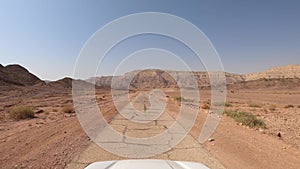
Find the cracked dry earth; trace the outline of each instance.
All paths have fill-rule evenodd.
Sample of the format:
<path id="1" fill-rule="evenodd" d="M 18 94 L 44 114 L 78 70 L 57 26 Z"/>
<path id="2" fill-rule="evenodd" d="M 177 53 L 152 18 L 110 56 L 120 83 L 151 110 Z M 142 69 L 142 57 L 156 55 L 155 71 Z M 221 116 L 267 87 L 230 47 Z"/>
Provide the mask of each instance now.
<path id="1" fill-rule="evenodd" d="M 173 108 L 169 107 L 171 104 L 161 104 L 167 101 L 157 96 L 152 97 L 151 104 L 145 95 L 141 94 L 132 103 L 125 106 L 119 112 L 110 122 L 108 126 L 105 126 L 95 139 L 95 143 L 91 143 L 88 148 L 83 151 L 80 155 L 76 156 L 66 168 L 71 169 L 81 169 L 94 162 L 138 158 L 142 157 L 156 159 L 190 161 L 199 162 L 204 164 L 211 168 L 224 168 L 222 164 L 209 153 L 204 148 L 196 139 L 189 134 L 188 129 L 193 126 L 193 119 L 192 115 L 190 121 L 184 121 L 178 120 L 181 117 L 177 117 L 178 123 L 174 121 L 174 116 L 170 115 L 174 113 L 174 104 L 172 104 Z M 184 113 L 193 112 L 192 110 L 187 107 L 183 109 Z M 113 133 L 112 129 L 116 131 L 116 134 L 111 134 Z M 102 144 L 101 148 L 96 144 Z M 167 109 L 162 109 L 165 105 Z M 166 110 L 162 112 L 159 110 Z M 112 151 L 115 153 L 110 153 Z"/>

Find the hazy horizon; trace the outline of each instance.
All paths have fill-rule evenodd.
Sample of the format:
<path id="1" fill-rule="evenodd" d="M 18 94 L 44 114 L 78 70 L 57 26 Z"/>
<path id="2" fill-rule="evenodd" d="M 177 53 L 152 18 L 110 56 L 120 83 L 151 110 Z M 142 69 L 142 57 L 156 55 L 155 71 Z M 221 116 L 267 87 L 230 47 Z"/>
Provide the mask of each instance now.
<path id="1" fill-rule="evenodd" d="M 212 1 L 148 1 L 144 0 L 134 1 L 88 1 L 36 1 L 32 0 L 26 1 L 11 0 L 13 1 L 0 1 L 0 18 L 2 22 L 0 33 L 0 64 L 4 65 L 13 64 L 19 64 L 25 67 L 32 73 L 42 79 L 49 80 L 56 80 L 66 77 L 72 77 L 75 63 L 81 49 L 91 35 L 106 24 L 120 17 L 131 14 L 143 12 L 158 12 L 167 13 L 181 17 L 191 22 L 204 32 L 216 48 L 224 67 L 225 72 L 243 74 L 263 71 L 273 67 L 300 63 L 300 19 L 300 1 L 283 2 L 278 0 L 270 1 L 258 1 L 242 2 L 237 0 L 216 2 Z M 148 35 L 125 39 L 126 45 L 121 44 L 109 53 L 98 75 L 110 75 L 114 72 L 113 68 L 122 58 L 135 51 L 148 47 L 172 50 L 186 60 L 190 62 L 192 70 L 199 71 L 203 66 L 195 63 L 190 58 L 192 54 L 177 42 L 165 37 Z M 172 63 L 168 64 L 160 64 L 165 69 L 176 69 L 176 64 Z M 123 73 L 139 68 L 138 66 L 133 68 L 129 67 L 123 69 Z M 168 62 L 163 55 L 158 55 L 163 61 Z M 149 56 L 147 62 L 151 62 L 153 56 Z"/>

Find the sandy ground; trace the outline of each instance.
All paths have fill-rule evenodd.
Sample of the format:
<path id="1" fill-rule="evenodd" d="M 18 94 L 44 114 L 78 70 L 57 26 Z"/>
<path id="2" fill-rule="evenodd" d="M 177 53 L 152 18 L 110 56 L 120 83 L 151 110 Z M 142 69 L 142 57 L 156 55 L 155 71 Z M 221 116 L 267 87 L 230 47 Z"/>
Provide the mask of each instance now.
<path id="1" fill-rule="evenodd" d="M 27 94 L 12 91 L 8 93 L 1 92 L 1 105 L 0 109 L 2 119 L 0 123 L 0 168 L 64 168 L 67 166 L 78 164 L 79 168 L 87 164 L 78 162 L 79 160 L 88 158 L 89 162 L 96 160 L 106 160 L 121 159 L 114 156 L 106 156 L 98 152 L 98 156 L 93 156 L 93 151 L 97 152 L 97 146 L 91 142 L 82 129 L 75 115 L 71 114 L 66 114 L 61 111 L 63 107 L 72 103 L 71 93 L 66 91 L 60 93 L 38 92 L 26 91 Z M 228 91 L 227 102 L 231 103 L 233 107 L 226 107 L 226 109 L 249 111 L 265 121 L 268 128 L 260 131 L 257 129 L 252 129 L 239 125 L 231 118 L 223 116 L 221 122 L 212 137 L 216 140 L 212 142 L 207 142 L 199 147 L 213 159 L 215 159 L 226 168 L 299 168 L 300 164 L 300 131 L 300 91 L 261 90 L 261 91 L 245 90 Z M 11 106 L 22 104 L 30 105 L 43 112 L 37 115 L 37 118 L 29 120 L 14 121 L 6 119 L 5 113 Z M 111 99 L 108 91 L 97 91 L 97 96 L 100 108 L 105 112 L 105 117 L 108 121 L 112 121 L 117 112 L 113 105 L 111 105 Z M 207 110 L 203 110 L 198 117 L 195 125 L 190 134 L 190 137 L 197 138 L 202 125 L 207 114 Z M 170 159 L 193 161 L 193 157 L 198 159 L 199 161 L 203 160 L 201 155 L 193 155 L 187 158 L 185 154 L 192 154 L 193 149 L 187 150 L 179 149 L 177 154 L 183 154 Z M 178 104 L 175 100 L 171 101 L 168 109 L 171 116 L 175 117 Z M 204 102 L 209 99 L 209 92 L 203 91 L 201 94 L 201 101 Z M 179 95 L 171 90 L 167 90 L 170 99 Z M 161 156 L 157 156 L 154 158 L 169 159 L 163 153 Z M 283 108 L 289 104 L 293 105 L 293 108 Z M 185 146 L 189 143 L 182 142 L 178 145 Z M 282 137 L 278 139 L 277 135 L 280 131 Z M 250 106 L 254 103 L 259 106 Z M 172 154 L 172 150 L 166 153 Z"/>

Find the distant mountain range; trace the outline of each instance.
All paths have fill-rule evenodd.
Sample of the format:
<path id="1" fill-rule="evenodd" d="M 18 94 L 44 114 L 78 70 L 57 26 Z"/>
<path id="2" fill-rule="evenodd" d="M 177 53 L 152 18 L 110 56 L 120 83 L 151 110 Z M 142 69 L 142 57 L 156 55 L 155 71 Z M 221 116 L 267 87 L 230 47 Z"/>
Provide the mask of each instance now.
<path id="1" fill-rule="evenodd" d="M 121 76 L 115 76 L 97 77 L 91 78 L 86 81 L 94 83 L 99 86 L 103 86 L 110 87 L 113 79 L 114 81 L 112 87 L 122 89 L 127 88 L 128 84 L 130 84 L 130 87 L 134 89 L 151 88 L 163 88 L 176 87 L 178 82 L 185 86 L 189 86 L 191 82 L 190 75 L 193 74 L 200 87 L 202 86 L 204 87 L 210 85 L 210 81 L 209 76 L 207 72 L 197 72 L 175 71 L 168 71 L 168 73 L 162 70 L 154 69 L 146 69 L 148 70 L 136 71 L 128 72 Z M 288 79 L 293 78 L 300 79 L 300 65 L 289 65 L 287 66 L 282 66 L 273 68 L 259 73 L 255 73 L 244 75 L 235 74 L 229 73 L 225 73 L 226 81 L 226 85 L 241 84 L 251 84 L 250 86 L 254 87 L 254 83 L 249 81 L 255 81 L 265 79 L 271 79 L 269 80 L 278 79 Z M 267 81 L 261 81 L 261 83 L 267 83 Z M 278 82 L 274 84 L 279 84 Z"/>
<path id="2" fill-rule="evenodd" d="M 149 69 L 145 70 L 128 72 L 121 76 L 115 76 L 97 77 L 88 79 L 87 81 L 93 83 L 95 82 L 96 85 L 101 86 L 110 87 L 120 89 L 126 89 L 130 83 L 130 88 L 134 89 L 155 88 L 165 88 L 178 87 L 177 84 L 182 84 L 182 86 L 193 86 L 195 79 L 199 86 L 209 86 L 210 84 L 209 74 L 206 72 L 199 72 L 177 71 L 165 71 L 157 69 Z M 244 81 L 244 77 L 241 75 L 225 73 L 227 84 L 232 84 L 238 82 Z"/>
<path id="3" fill-rule="evenodd" d="M 115 88 L 122 89 L 127 88 L 128 83 L 131 89 L 158 88 L 166 88 L 177 87 L 177 82 L 188 86 L 191 82 L 190 75 L 194 75 L 194 76 L 200 87 L 206 87 L 210 85 L 209 76 L 207 72 L 197 72 L 175 71 L 167 71 L 170 73 L 157 69 L 149 69 L 145 70 L 128 72 L 121 76 L 116 76 L 96 77 L 85 80 L 90 83 L 95 82 L 96 85 L 106 89 L 111 87 L 112 80 L 115 80 L 112 87 Z M 225 73 L 226 81 L 227 85 L 232 88 L 252 88 L 259 87 L 263 88 L 268 87 L 299 87 L 300 77 L 300 65 L 289 65 L 285 66 L 275 67 L 263 72 L 244 75 Z M 34 85 L 56 88 L 72 88 L 72 78 L 66 78 L 53 82 L 43 81 L 20 65 L 14 65 L 2 66 L 0 63 L 0 89 L 3 90 L 21 87 L 36 86 Z M 82 83 L 86 83 L 84 80 L 76 80 Z"/>

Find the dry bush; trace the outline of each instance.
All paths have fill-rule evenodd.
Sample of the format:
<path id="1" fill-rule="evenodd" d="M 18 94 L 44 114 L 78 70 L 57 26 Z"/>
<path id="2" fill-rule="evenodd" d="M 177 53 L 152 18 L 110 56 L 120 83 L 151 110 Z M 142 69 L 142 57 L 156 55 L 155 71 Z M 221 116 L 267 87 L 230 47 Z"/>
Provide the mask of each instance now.
<path id="1" fill-rule="evenodd" d="M 289 104 L 290 105 L 285 105 L 284 108 L 294 108 L 294 106 Z"/>
<path id="2" fill-rule="evenodd" d="M 228 102 L 223 103 L 225 102 L 217 102 L 212 105 L 216 106 L 220 107 L 221 106 L 230 107 L 234 106 L 230 103 Z"/>
<path id="3" fill-rule="evenodd" d="M 188 99 L 180 96 L 178 97 L 173 98 L 177 101 L 182 102 L 190 102 L 194 101 L 191 99 Z"/>
<path id="4" fill-rule="evenodd" d="M 204 109 L 210 109 L 210 105 L 206 103 L 204 105 L 203 104 L 201 108 Z"/>
<path id="5" fill-rule="evenodd" d="M 66 106 L 61 110 L 65 113 L 70 114 L 76 113 L 75 112 L 74 107 L 70 105 Z"/>
<path id="6" fill-rule="evenodd" d="M 243 123 L 241 124 L 248 126 L 252 128 L 266 128 L 266 125 L 263 120 L 257 118 L 254 114 L 247 112 L 239 111 L 241 112 L 228 110 L 223 113 L 232 118 L 239 123 Z"/>
<path id="7" fill-rule="evenodd" d="M 34 118 L 35 112 L 32 110 L 33 109 L 27 106 L 16 106 L 18 107 L 14 107 L 9 110 L 9 117 L 16 120 L 27 119 Z"/>
<path id="8" fill-rule="evenodd" d="M 232 107 L 233 105 L 231 103 L 227 102 L 225 103 L 225 107 Z"/>
<path id="9" fill-rule="evenodd" d="M 276 109 L 276 105 L 273 104 L 269 106 L 269 110 L 271 111 L 275 111 Z"/>
<path id="10" fill-rule="evenodd" d="M 5 119 L 4 116 L 0 116 L 0 121 L 4 120 Z"/>
<path id="11" fill-rule="evenodd" d="M 247 105 L 249 105 L 249 107 L 254 107 L 259 108 L 263 106 L 261 103 L 257 103 L 251 102 Z"/>

